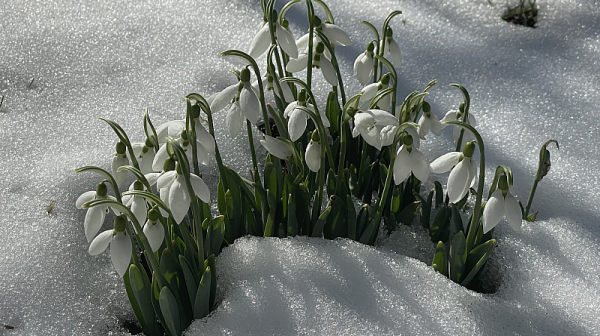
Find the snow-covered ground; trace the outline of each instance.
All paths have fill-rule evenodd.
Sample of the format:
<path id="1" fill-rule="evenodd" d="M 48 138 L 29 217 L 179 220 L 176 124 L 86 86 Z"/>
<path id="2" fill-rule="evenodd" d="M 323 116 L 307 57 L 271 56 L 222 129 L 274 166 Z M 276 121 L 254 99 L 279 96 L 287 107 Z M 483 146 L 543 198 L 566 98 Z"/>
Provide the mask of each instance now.
<path id="1" fill-rule="evenodd" d="M 428 99 L 438 118 L 462 101 L 459 91 L 447 85 L 456 81 L 471 92 L 471 108 L 485 142 L 488 185 L 497 164 L 510 165 L 516 177 L 512 193 L 525 202 L 537 167 L 539 146 L 548 139 L 558 139 L 561 149 L 552 148 L 552 170 L 539 186 L 532 209 L 541 211 L 535 223 L 524 223 L 522 232 L 514 232 L 503 222 L 494 233 L 500 243 L 488 265 L 487 274 L 498 287 L 496 294 L 477 294 L 454 284 L 428 267 L 433 251 L 427 248 L 427 233 L 405 226 L 375 248 L 344 240 L 243 238 L 223 251 L 217 262 L 220 305 L 212 315 L 191 325 L 188 335 L 370 335 L 600 335 L 600 180 L 600 126 L 600 1 L 540 1 L 538 29 L 515 26 L 500 20 L 505 1 L 376 0 L 356 1 L 329 0 L 337 24 L 347 31 L 355 44 L 338 49 L 342 73 L 349 79 L 354 60 L 372 38 L 362 19 L 379 26 L 392 10 L 404 11 L 390 24 L 403 53 L 403 64 L 399 72 L 399 97 L 423 88 L 432 79 L 439 79 Z M 133 317 L 121 282 L 111 264 L 107 253 L 92 258 L 83 231 L 84 211 L 75 210 L 75 199 L 100 181 L 91 173 L 75 174 L 73 169 L 91 164 L 109 169 L 116 137 L 99 116 L 118 121 L 134 141 L 142 141 L 142 113 L 147 107 L 155 124 L 184 116 L 183 96 L 194 91 L 208 96 L 234 82 L 227 69 L 242 64 L 217 56 L 226 49 L 247 49 L 262 16 L 258 0 L 168 1 L 82 1 L 4 0 L 0 10 L 0 94 L 5 96 L 0 115 L 0 335 L 125 335 L 122 324 Z M 217 118 L 218 142 L 226 163 L 246 172 L 250 160 L 243 137 L 233 140 L 225 136 L 224 118 Z M 451 149 L 451 132 L 445 129 L 442 138 L 429 140 L 421 146 L 430 161 Z M 297 38 L 308 27 L 302 4 L 287 13 Z M 346 80 L 348 93 L 359 92 L 358 80 Z M 209 184 L 215 182 L 215 165 L 204 172 Z M 49 215 L 47 208 L 53 200 L 57 202 Z M 12 330 L 2 329 L 2 324 L 16 327 Z"/>

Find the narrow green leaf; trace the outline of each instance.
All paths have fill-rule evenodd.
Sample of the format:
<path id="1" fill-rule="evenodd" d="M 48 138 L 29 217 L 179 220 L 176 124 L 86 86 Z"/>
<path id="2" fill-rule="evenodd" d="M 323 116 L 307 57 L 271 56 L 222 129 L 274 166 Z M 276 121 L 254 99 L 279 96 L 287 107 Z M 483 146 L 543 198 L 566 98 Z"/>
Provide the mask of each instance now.
<path id="1" fill-rule="evenodd" d="M 432 267 L 437 271 L 446 276 L 448 276 L 448 268 L 447 270 L 448 262 L 446 248 L 443 242 L 439 241 L 437 245 L 432 264 Z"/>
<path id="2" fill-rule="evenodd" d="M 465 268 L 466 254 L 466 239 L 463 232 L 461 231 L 452 238 L 449 255 L 449 278 L 456 283 L 460 283 L 464 275 Z"/>
<path id="3" fill-rule="evenodd" d="M 204 268 L 210 267 L 211 273 L 210 271 L 211 276 L 210 289 L 210 298 L 209 307 L 211 310 L 214 306 L 215 301 L 216 297 L 216 291 L 217 285 L 216 276 L 215 256 L 214 255 L 210 255 L 204 262 Z"/>
<path id="4" fill-rule="evenodd" d="M 467 287 L 484 265 L 487 260 L 490 256 L 492 251 L 496 245 L 496 239 L 491 239 L 475 248 L 468 254 L 466 264 L 467 275 L 461 283 L 461 285 Z"/>
<path id="5" fill-rule="evenodd" d="M 212 278 L 211 271 L 210 267 L 206 267 L 204 274 L 202 276 L 196 295 L 194 307 L 194 319 L 200 319 L 208 315 L 210 311 L 210 300 L 211 282 Z"/>
<path id="6" fill-rule="evenodd" d="M 195 304 L 195 300 L 198 284 L 193 274 L 191 265 L 183 255 L 179 255 L 179 260 L 183 273 L 185 282 L 187 289 L 189 299 L 192 306 Z"/>
<path id="7" fill-rule="evenodd" d="M 329 215 L 331 211 L 331 206 L 328 206 L 318 218 L 313 229 L 312 236 L 313 237 L 322 237 L 323 235 L 323 231 L 327 218 Z"/>
<path id="8" fill-rule="evenodd" d="M 134 295 L 134 300 L 129 299 L 133 306 L 135 305 L 134 312 L 145 334 L 150 335 L 158 335 L 158 326 L 156 322 L 156 317 L 151 299 L 151 290 L 150 283 L 145 272 L 142 273 L 133 263 L 129 268 L 126 278 L 128 279 L 126 288 Z"/>
<path id="9" fill-rule="evenodd" d="M 166 325 L 164 326 L 169 336 L 178 336 L 182 333 L 178 307 L 176 298 L 168 287 L 164 286 L 160 291 L 159 300 L 160 308 L 163 314 L 165 321 Z"/>

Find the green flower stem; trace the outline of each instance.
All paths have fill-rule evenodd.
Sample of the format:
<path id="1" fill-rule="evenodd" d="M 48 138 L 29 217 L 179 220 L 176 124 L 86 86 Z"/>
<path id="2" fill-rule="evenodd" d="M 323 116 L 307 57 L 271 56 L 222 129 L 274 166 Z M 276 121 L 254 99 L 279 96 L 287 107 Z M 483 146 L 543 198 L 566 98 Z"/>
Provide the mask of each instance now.
<path id="1" fill-rule="evenodd" d="M 277 46 L 276 38 L 275 33 L 276 35 L 276 25 L 275 25 L 277 18 L 275 15 L 273 7 L 274 7 L 275 0 L 270 0 L 266 8 L 266 12 L 264 16 L 268 18 L 267 24 L 269 25 L 269 29 L 271 41 L 271 46 Z M 274 52 L 276 60 L 277 66 L 279 72 L 281 77 L 285 76 L 282 66 L 280 56 L 277 48 L 275 48 Z"/>
<path id="2" fill-rule="evenodd" d="M 315 29 L 313 21 L 314 19 L 314 9 L 311 0 L 306 0 L 307 10 L 309 25 L 309 31 L 307 56 L 307 78 L 306 83 L 309 90 L 312 86 L 311 84 L 312 80 L 312 67 L 313 55 L 314 33 L 314 29 Z"/>
<path id="3" fill-rule="evenodd" d="M 249 144 L 250 145 L 250 149 L 253 165 L 255 171 L 258 172 L 258 168 L 256 155 L 254 143 L 253 138 L 252 128 L 251 124 L 249 120 L 246 120 L 247 131 Z M 267 118 L 265 122 L 265 128 L 267 129 L 271 129 Z"/>
<path id="4" fill-rule="evenodd" d="M 470 131 L 475 136 L 477 144 L 479 148 L 480 156 L 479 178 L 475 205 L 472 219 L 469 226 L 466 243 L 466 251 L 471 251 L 478 228 L 480 217 L 483 192 L 485 177 L 485 154 L 483 141 L 479 133 L 470 125 L 464 122 L 456 121 L 449 121 L 448 124 L 457 125 Z"/>
<path id="5" fill-rule="evenodd" d="M 376 56 L 384 57 L 383 56 L 385 48 L 387 33 L 387 28 L 389 27 L 389 23 L 393 17 L 402 13 L 402 12 L 398 10 L 391 12 L 385 20 L 382 29 L 382 36 L 380 45 L 380 47 L 378 43 L 378 48 Z M 386 65 L 387 66 L 390 70 L 390 66 Z M 393 108 L 395 108 L 395 105 L 392 105 Z M 377 75 L 377 72 L 373 75 Z M 380 70 L 381 68 L 381 63 L 380 65 Z M 394 67 L 392 66 L 391 66 L 392 69 Z"/>
<path id="6" fill-rule="evenodd" d="M 192 114 L 192 106 L 190 100 L 186 98 L 186 125 L 189 142 L 192 148 L 192 161 L 195 175 L 199 175 L 200 174 L 197 151 L 197 141 L 195 129 L 195 121 Z"/>
<path id="7" fill-rule="evenodd" d="M 450 84 L 450 86 L 457 87 L 462 93 L 464 97 L 464 109 L 463 113 L 462 120 L 463 123 L 467 123 L 468 119 L 468 113 L 470 105 L 470 96 L 468 92 L 463 86 L 459 84 L 453 83 L 454 84 Z M 458 152 L 462 150 L 461 145 L 464 133 L 464 129 L 461 128 L 459 136 L 457 141 L 456 150 L 454 151 Z"/>
<path id="8" fill-rule="evenodd" d="M 538 168 L 528 199 L 525 210 L 524 219 L 528 217 L 532 203 L 536 190 L 538 182 L 542 180 L 543 176 L 543 167 L 546 161 L 545 154 L 547 146 L 551 143 L 555 143 L 558 149 L 559 147 L 557 140 L 549 140 L 541 147 L 539 157 L 539 161 Z"/>
<path id="9" fill-rule="evenodd" d="M 392 76 L 391 77 L 393 84 L 392 86 L 393 88 L 391 106 L 392 110 L 392 114 L 396 115 L 395 114 L 395 110 L 397 95 L 397 74 L 395 69 L 393 65 L 386 59 L 382 56 L 378 55 L 374 55 L 374 59 L 375 58 L 382 62 L 386 67 Z M 400 121 L 401 124 L 409 120 L 410 115 L 408 115 L 408 116 L 400 118 L 399 117 Z"/>
<path id="10" fill-rule="evenodd" d="M 339 196 L 343 195 L 339 195 L 342 181 L 342 176 L 344 168 L 345 162 L 347 142 L 347 126 L 344 122 L 344 124 L 339 124 L 341 125 L 340 130 L 340 152 L 338 166 L 337 174 L 337 178 L 335 194 Z"/>
<path id="11" fill-rule="evenodd" d="M 127 147 L 131 161 L 132 161 L 133 166 L 139 169 L 139 165 L 136 158 L 130 141 L 127 135 L 120 125 L 113 121 L 109 119 L 103 118 L 98 118 L 103 121 L 104 121 L 109 124 L 119 138 L 122 143 Z"/>

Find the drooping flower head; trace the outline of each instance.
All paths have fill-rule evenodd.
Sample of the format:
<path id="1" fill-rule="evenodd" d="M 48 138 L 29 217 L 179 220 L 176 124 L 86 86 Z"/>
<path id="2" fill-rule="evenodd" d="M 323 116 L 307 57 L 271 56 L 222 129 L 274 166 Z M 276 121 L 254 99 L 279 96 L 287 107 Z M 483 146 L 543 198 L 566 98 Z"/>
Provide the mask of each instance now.
<path id="1" fill-rule="evenodd" d="M 361 91 L 362 96 L 360 97 L 361 109 L 367 109 L 370 104 L 372 99 L 380 92 L 390 87 L 390 82 L 391 78 L 388 72 L 381 77 L 380 82 L 370 84 L 364 87 Z M 388 110 L 391 104 L 391 93 L 382 97 L 376 104 L 377 108 L 386 111 Z"/>
<path id="2" fill-rule="evenodd" d="M 163 243 L 165 235 L 165 231 L 163 226 L 158 219 L 159 219 L 159 210 L 152 208 L 148 213 L 148 219 L 145 223 L 143 228 L 143 232 L 146 236 L 153 252 L 157 251 Z"/>
<path id="3" fill-rule="evenodd" d="M 297 101 L 292 102 L 284 109 L 284 117 L 288 119 L 288 130 L 291 141 L 295 141 L 300 138 L 306 129 L 309 116 L 306 112 L 298 107 L 306 107 L 314 113 L 315 109 L 313 105 L 307 102 L 307 96 L 306 92 L 303 88 L 298 94 Z M 320 110 L 320 117 L 324 127 L 330 127 L 330 122 L 324 112 Z"/>
<path id="4" fill-rule="evenodd" d="M 492 194 L 488 200 L 483 211 L 482 220 L 484 233 L 488 232 L 492 229 L 504 218 L 505 218 L 514 231 L 519 231 L 522 223 L 522 214 L 521 209 L 517 201 L 509 190 L 509 184 L 506 175 L 502 175 L 498 181 L 498 187 Z"/>
<path id="5" fill-rule="evenodd" d="M 354 127 L 352 131 L 353 137 L 357 137 L 360 134 L 365 141 L 370 145 L 381 151 L 382 146 L 390 145 L 399 123 L 398 119 L 392 114 L 386 111 L 375 109 L 371 109 L 364 111 L 356 111 L 349 108 L 349 114 L 353 116 Z"/>
<path id="6" fill-rule="evenodd" d="M 373 76 L 374 72 L 374 60 L 373 55 L 374 45 L 371 41 L 367 46 L 366 51 L 357 57 L 354 63 L 354 72 L 358 79 L 361 85 L 366 85 L 370 81 Z"/>
<path id="7" fill-rule="evenodd" d="M 282 50 L 292 58 L 298 58 L 298 48 L 295 40 L 288 28 L 288 21 L 284 20 L 282 26 L 277 19 L 277 13 L 273 11 L 273 20 L 275 28 L 275 33 L 274 33 L 277 44 L 281 47 Z M 264 21 L 260 24 L 257 33 L 251 43 L 248 54 L 255 59 L 262 55 L 267 50 L 271 44 L 271 37 L 268 22 Z"/>
<path id="8" fill-rule="evenodd" d="M 389 57 L 396 68 L 400 67 L 402 62 L 401 52 L 399 46 L 393 38 L 393 31 L 389 26 L 386 31 L 385 38 L 384 53 L 384 57 L 391 56 Z M 383 39 L 382 42 L 383 45 Z"/>
<path id="9" fill-rule="evenodd" d="M 99 205 L 97 206 L 91 207 L 87 210 L 84 222 L 84 229 L 87 240 L 90 242 L 100 229 L 104 221 L 108 209 L 108 205 Z M 109 199 L 116 201 L 116 198 L 107 194 L 107 186 L 103 183 L 99 183 L 95 191 L 89 191 L 82 194 L 76 201 L 76 208 L 80 209 L 84 208 L 84 204 L 94 200 Z"/>
<path id="10" fill-rule="evenodd" d="M 436 136 L 440 136 L 442 127 L 440 120 L 431 111 L 430 105 L 426 102 L 423 102 L 423 113 L 420 118 L 418 123 L 419 129 L 418 134 L 421 139 L 425 139 L 425 135 L 426 135 L 430 132 L 434 133 Z"/>
<path id="11" fill-rule="evenodd" d="M 117 169 L 122 166 L 129 164 L 129 160 L 126 154 L 126 146 L 120 140 L 116 145 L 116 154 L 114 155 L 111 167 L 112 169 L 112 174 L 116 182 L 118 187 L 121 187 L 125 181 L 127 177 L 127 171 L 125 170 L 117 172 Z"/>
<path id="12" fill-rule="evenodd" d="M 474 152 L 475 146 L 474 142 L 468 142 L 464 147 L 462 152 L 451 152 L 443 155 L 432 162 L 430 166 L 433 173 L 440 174 L 452 169 L 448 179 L 447 188 L 448 197 L 451 203 L 458 203 L 468 192 L 469 188 L 473 187 L 476 179 L 477 168 L 476 163 L 472 157 Z"/>
<path id="13" fill-rule="evenodd" d="M 316 172 L 320 169 L 321 163 L 321 150 L 320 137 L 317 131 L 313 131 L 311 137 L 310 141 L 306 148 L 305 155 L 305 160 L 308 167 L 311 171 Z"/>
<path id="14" fill-rule="evenodd" d="M 231 103 L 226 119 L 231 138 L 235 138 L 242 128 L 244 119 L 248 119 L 252 124 L 256 124 L 259 119 L 260 104 L 250 82 L 250 71 L 245 67 L 240 73 L 240 80 L 237 84 L 231 85 L 215 96 L 211 103 L 211 109 L 213 113 L 221 110 Z"/>
<path id="15" fill-rule="evenodd" d="M 131 240 L 126 231 L 127 219 L 123 214 L 115 218 L 114 223 L 114 229 L 105 231 L 99 234 L 91 243 L 88 251 L 90 255 L 97 255 L 105 251 L 110 244 L 110 253 L 112 263 L 120 277 L 124 276 L 128 268 L 132 253 L 132 245 Z"/>
<path id="16" fill-rule="evenodd" d="M 339 85 L 338 80 L 337 74 L 329 58 L 328 59 L 324 53 L 325 49 L 323 42 L 318 42 L 315 48 L 315 52 L 313 54 L 312 66 L 315 68 L 320 69 L 325 79 L 333 86 Z M 286 71 L 294 73 L 301 71 L 307 67 L 308 53 L 303 53 L 296 59 L 291 59 L 288 63 L 286 67 Z"/>
<path id="17" fill-rule="evenodd" d="M 464 113 L 464 103 L 461 103 L 459 110 L 452 110 L 446 113 L 443 119 L 440 121 L 442 125 L 442 129 L 448 126 L 447 121 L 462 121 Z M 454 143 L 458 145 L 458 139 L 460 135 L 461 127 L 455 125 L 453 129 L 453 133 Z M 469 131 L 464 131 L 461 145 L 466 142 L 473 140 L 473 136 Z M 476 120 L 474 116 L 469 112 L 466 121 L 466 123 L 474 127 L 476 126 Z"/>
<path id="18" fill-rule="evenodd" d="M 398 149 L 393 168 L 393 175 L 395 184 L 397 185 L 401 183 L 409 176 L 411 172 L 422 182 L 426 181 L 428 178 L 430 169 L 425 157 L 417 148 L 413 146 L 413 137 L 408 133 L 403 136 L 403 145 Z"/>

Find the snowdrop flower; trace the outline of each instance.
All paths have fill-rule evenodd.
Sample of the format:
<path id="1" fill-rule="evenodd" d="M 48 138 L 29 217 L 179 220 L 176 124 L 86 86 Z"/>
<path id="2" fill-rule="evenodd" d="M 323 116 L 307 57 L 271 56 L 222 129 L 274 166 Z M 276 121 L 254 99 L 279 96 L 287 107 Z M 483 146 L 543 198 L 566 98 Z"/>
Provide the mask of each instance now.
<path id="1" fill-rule="evenodd" d="M 449 125 L 445 122 L 452 121 L 462 121 L 462 117 L 463 113 L 461 110 L 452 110 L 447 112 L 443 119 L 441 120 L 442 128 L 443 129 Z M 453 133 L 454 143 L 457 144 L 460 133 L 461 127 L 455 126 L 453 129 Z M 470 112 L 467 119 L 466 123 L 474 127 L 476 126 L 476 119 Z M 463 143 L 468 141 L 473 140 L 473 135 L 468 131 L 463 132 Z"/>
<path id="2" fill-rule="evenodd" d="M 211 103 L 211 110 L 214 112 L 220 111 L 231 103 L 226 119 L 231 138 L 235 138 L 240 131 L 243 125 L 244 118 L 248 119 L 252 124 L 256 124 L 259 119 L 259 115 L 260 107 L 258 99 L 251 86 L 250 82 L 250 71 L 245 67 L 240 73 L 240 80 L 237 84 L 231 85 L 215 96 Z"/>
<path id="3" fill-rule="evenodd" d="M 298 50 L 296 42 L 291 32 L 287 28 L 287 20 L 284 21 L 284 26 L 280 25 L 278 21 L 274 19 L 275 29 L 275 35 L 277 42 L 283 51 L 292 58 L 298 58 Z M 251 43 L 248 54 L 255 59 L 262 55 L 267 50 L 271 44 L 271 37 L 268 22 L 263 21 L 260 25 L 257 33 Z"/>
<path id="4" fill-rule="evenodd" d="M 143 233 L 147 238 L 151 248 L 154 253 L 161 247 L 163 240 L 164 242 L 165 233 L 163 225 L 158 221 L 159 216 L 159 212 L 155 209 L 151 209 L 148 213 L 148 219 L 145 223 L 143 229 Z"/>
<path id="5" fill-rule="evenodd" d="M 373 54 L 374 46 L 372 42 L 367 45 L 366 51 L 358 56 L 355 61 L 354 66 L 354 72 L 358 79 L 361 85 L 366 85 L 370 80 L 373 76 L 374 70 L 374 61 Z"/>
<path id="6" fill-rule="evenodd" d="M 386 111 L 374 109 L 363 111 L 359 111 L 353 116 L 354 126 L 352 133 L 353 137 L 357 137 L 359 133 L 368 144 L 380 150 L 384 144 L 382 142 L 382 132 L 384 127 L 389 126 L 393 126 L 397 127 L 399 124 L 399 120 L 393 115 Z M 390 137 L 389 133 L 393 130 L 395 135 L 395 129 L 387 128 L 385 133 L 385 143 L 389 145 L 390 144 L 390 138 L 393 142 L 393 136 Z"/>
<path id="7" fill-rule="evenodd" d="M 120 277 L 123 277 L 127 270 L 129 265 L 132 253 L 132 247 L 131 240 L 126 231 L 127 220 L 123 214 L 114 218 L 114 230 L 107 230 L 99 234 L 91 243 L 88 250 L 90 255 L 97 255 L 105 251 L 110 244 L 110 253 L 112 263 Z"/>
<path id="8" fill-rule="evenodd" d="M 401 52 L 399 46 L 393 38 L 393 34 L 392 29 L 388 27 L 386 31 L 386 37 L 383 56 L 386 57 L 389 55 L 392 62 L 396 67 L 400 67 L 402 62 Z M 383 39 L 382 42 L 383 45 Z"/>
<path id="9" fill-rule="evenodd" d="M 474 142 L 468 142 L 464 147 L 462 152 L 451 152 L 443 155 L 432 162 L 430 166 L 433 173 L 440 174 L 452 169 L 448 179 L 447 188 L 448 197 L 451 203 L 458 203 L 468 192 L 469 188 L 473 187 L 476 179 L 477 166 L 475 161 L 472 158 L 475 148 Z"/>
<path id="10" fill-rule="evenodd" d="M 286 160 L 294 155 L 294 149 L 292 144 L 285 141 L 285 139 L 279 138 L 274 138 L 266 134 L 263 139 L 260 140 L 261 145 L 272 155 L 282 160 Z"/>
<path id="11" fill-rule="evenodd" d="M 268 91 L 273 91 L 274 95 L 281 99 L 279 91 L 273 83 L 279 80 L 277 76 L 268 73 L 263 76 L 262 83 L 264 88 Z M 290 86 L 286 83 L 280 83 L 280 86 L 283 93 L 283 99 L 286 102 L 290 102 L 294 100 L 294 96 L 290 88 Z M 253 84 L 253 89 L 257 95 L 259 91 L 257 86 L 258 82 L 256 80 Z"/>
<path id="12" fill-rule="evenodd" d="M 330 60 L 325 56 L 324 52 L 325 48 L 322 42 L 319 42 L 314 50 L 316 51 L 313 56 L 312 67 L 320 69 L 325 79 L 333 86 L 339 85 L 338 80 L 337 74 Z M 296 59 L 291 59 L 288 63 L 286 67 L 286 71 L 293 73 L 301 71 L 307 67 L 308 53 L 303 53 Z"/>
<path id="13" fill-rule="evenodd" d="M 320 18 L 314 15 L 313 24 L 314 28 L 321 30 L 328 39 L 330 43 L 337 45 L 344 46 L 350 46 L 352 43 L 347 33 L 340 28 L 336 25 L 326 22 L 322 22 Z M 308 41 L 308 34 L 307 34 L 299 39 L 299 43 L 300 42 L 305 39 L 307 45 Z M 298 44 L 302 46 L 304 45 L 304 42 Z"/>
<path id="14" fill-rule="evenodd" d="M 153 161 L 155 157 L 156 153 L 154 146 L 150 140 L 151 139 L 147 139 L 145 143 L 132 143 L 131 145 L 135 156 L 139 164 L 140 171 L 144 174 L 147 174 L 153 172 L 152 165 Z M 130 155 L 127 153 L 128 157 Z"/>
<path id="15" fill-rule="evenodd" d="M 186 126 L 186 120 L 175 120 L 164 123 L 157 128 L 157 135 L 159 139 L 159 143 L 166 143 L 166 139 L 170 137 L 174 138 L 183 148 L 190 157 L 193 149 L 187 137 Z M 209 154 L 215 154 L 215 144 L 214 139 L 204 128 L 198 120 L 195 124 L 196 136 L 196 150 L 198 161 L 205 166 L 209 164 Z M 152 171 L 158 172 L 163 170 L 163 166 L 169 155 L 166 145 L 162 145 L 156 153 L 152 162 Z"/>
<path id="16" fill-rule="evenodd" d="M 360 104 L 362 102 L 361 109 L 367 109 L 372 99 L 381 91 L 386 89 L 390 87 L 390 75 L 386 73 L 381 78 L 379 82 L 370 84 L 364 87 L 361 91 Z M 391 93 L 382 98 L 378 101 L 377 105 L 379 109 L 387 111 L 391 104 Z"/>
<path id="17" fill-rule="evenodd" d="M 157 181 L 157 188 L 159 189 L 160 197 L 171 210 L 171 212 L 176 223 L 180 223 L 186 215 L 191 203 L 191 199 L 194 195 L 189 195 L 186 183 L 178 162 L 176 169 L 167 171 L 161 174 Z M 210 203 L 210 191 L 202 179 L 198 176 L 190 172 L 190 180 L 195 196 L 198 196 L 204 203 Z"/>
<path id="18" fill-rule="evenodd" d="M 308 167 L 311 171 L 316 172 L 320 169 L 321 163 L 321 153 L 320 136 L 315 130 L 312 134 L 311 139 L 309 143 L 306 148 L 305 155 L 305 160 Z"/>
<path id="19" fill-rule="evenodd" d="M 484 233 L 488 232 L 496 226 L 503 217 L 505 217 L 510 226 L 516 231 L 520 230 L 522 222 L 522 216 L 521 209 L 517 201 L 509 191 L 509 187 L 506 176 L 502 175 L 499 180 L 498 185 L 498 189 L 496 189 L 488 200 L 483 211 L 482 220 Z"/>
<path id="20" fill-rule="evenodd" d="M 284 117 L 288 118 L 288 129 L 291 141 L 297 141 L 302 135 L 306 128 L 309 115 L 303 110 L 299 108 L 300 106 L 305 107 L 314 112 L 316 111 L 313 105 L 306 102 L 306 92 L 303 88 L 298 94 L 298 100 L 290 103 L 284 110 Z M 321 111 L 319 111 L 321 120 L 324 127 L 329 127 L 330 123 L 326 115 Z"/>
<path id="21" fill-rule="evenodd" d="M 104 221 L 108 209 L 108 205 L 100 205 L 88 208 L 84 222 L 84 229 L 87 240 L 90 242 L 100 229 Z M 89 191 L 82 194 L 76 201 L 76 208 L 83 209 L 84 204 L 94 200 L 109 199 L 116 201 L 116 199 L 112 196 L 107 195 L 107 186 L 103 183 L 99 183 L 97 186 L 96 191 Z M 118 212 L 113 209 L 116 214 Z"/>
<path id="22" fill-rule="evenodd" d="M 411 135 L 406 134 L 403 139 L 403 145 L 398 149 L 393 168 L 393 175 L 395 184 L 397 185 L 401 183 L 410 175 L 411 171 L 422 183 L 428 179 L 430 169 L 425 157 L 418 149 L 413 146 L 413 139 Z"/>
<path id="23" fill-rule="evenodd" d="M 427 135 L 430 131 L 436 135 L 440 137 L 442 126 L 440 120 L 432 112 L 431 114 L 430 106 L 427 102 L 423 102 L 423 113 L 418 122 L 419 128 L 418 134 L 421 139 L 425 139 L 425 135 Z"/>
<path id="24" fill-rule="evenodd" d="M 140 224 L 141 223 L 145 223 L 147 216 L 147 208 L 145 199 L 141 196 L 137 195 L 126 195 L 122 197 L 122 201 L 125 206 L 130 207 L 132 212 Z M 129 186 L 129 191 L 136 190 L 144 190 L 143 185 L 140 181 L 136 181 Z"/>
<path id="25" fill-rule="evenodd" d="M 127 171 L 125 170 L 118 172 L 117 171 L 118 168 L 125 165 L 129 165 L 129 161 L 126 154 L 126 145 L 119 141 L 116 146 L 116 153 L 113 159 L 111 169 L 112 167 L 112 174 L 119 188 L 123 185 L 127 177 Z"/>

